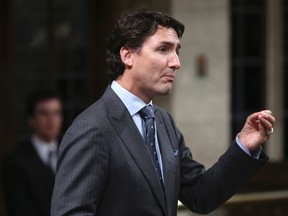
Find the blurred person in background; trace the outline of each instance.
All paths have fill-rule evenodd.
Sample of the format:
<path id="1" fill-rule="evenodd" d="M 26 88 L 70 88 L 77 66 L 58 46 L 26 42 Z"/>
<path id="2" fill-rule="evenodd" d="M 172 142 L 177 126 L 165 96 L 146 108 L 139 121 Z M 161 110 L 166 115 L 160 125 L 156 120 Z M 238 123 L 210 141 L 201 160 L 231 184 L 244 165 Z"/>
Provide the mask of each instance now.
<path id="1" fill-rule="evenodd" d="M 27 103 L 27 111 L 28 123 L 32 130 L 32 133 L 29 139 L 20 144 L 16 150 L 5 158 L 3 169 L 3 178 L 4 200 L 6 204 L 8 216 L 50 216 L 50 206 L 56 168 L 58 143 L 62 125 L 62 102 L 60 98 L 55 92 L 48 90 L 42 90 L 36 92 L 29 97 Z"/>

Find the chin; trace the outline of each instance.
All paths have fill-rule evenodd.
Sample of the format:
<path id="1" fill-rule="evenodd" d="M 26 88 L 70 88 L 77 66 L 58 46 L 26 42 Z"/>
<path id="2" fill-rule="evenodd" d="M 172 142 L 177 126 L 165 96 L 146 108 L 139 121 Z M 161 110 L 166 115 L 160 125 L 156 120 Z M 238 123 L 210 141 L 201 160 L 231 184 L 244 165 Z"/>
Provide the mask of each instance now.
<path id="1" fill-rule="evenodd" d="M 167 89 L 163 89 L 159 94 L 161 96 L 170 95 L 172 92 L 172 88 L 165 88 Z"/>
<path id="2" fill-rule="evenodd" d="M 164 91 L 166 95 L 173 93 L 172 92 L 173 87 L 172 83 L 169 83 L 167 87 L 166 85 Z"/>
<path id="3" fill-rule="evenodd" d="M 162 84 L 162 86 L 158 86 L 159 88 L 157 89 L 156 87 L 154 90 L 154 96 L 163 96 L 170 95 L 172 92 L 172 83 L 164 83 L 166 84 Z"/>

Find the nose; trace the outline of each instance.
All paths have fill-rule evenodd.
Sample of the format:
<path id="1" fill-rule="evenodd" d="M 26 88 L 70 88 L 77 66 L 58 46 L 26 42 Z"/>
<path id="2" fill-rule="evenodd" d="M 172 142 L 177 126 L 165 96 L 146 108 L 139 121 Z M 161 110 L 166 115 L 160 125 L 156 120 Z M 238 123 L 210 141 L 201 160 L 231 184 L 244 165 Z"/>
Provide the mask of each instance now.
<path id="1" fill-rule="evenodd" d="M 179 57 L 177 53 L 173 53 L 170 57 L 169 62 L 169 66 L 168 64 L 169 68 L 170 68 L 174 70 L 176 70 L 180 69 L 181 65 Z"/>

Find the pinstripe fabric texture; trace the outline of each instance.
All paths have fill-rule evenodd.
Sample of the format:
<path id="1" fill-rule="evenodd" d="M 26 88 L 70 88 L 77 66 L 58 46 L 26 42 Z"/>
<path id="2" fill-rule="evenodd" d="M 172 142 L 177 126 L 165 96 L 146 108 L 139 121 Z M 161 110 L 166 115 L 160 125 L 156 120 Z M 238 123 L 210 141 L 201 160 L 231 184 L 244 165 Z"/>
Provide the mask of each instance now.
<path id="1" fill-rule="evenodd" d="M 206 213 L 211 211 L 233 195 L 244 183 L 252 175 L 263 165 L 267 158 L 263 153 L 261 160 L 255 160 L 244 154 L 237 144 L 233 143 L 212 168 L 206 171 L 203 165 L 193 160 L 190 150 L 186 148 L 182 134 L 176 127 L 172 118 L 168 113 L 156 106 L 154 108 L 157 127 L 157 134 L 162 156 L 165 194 L 158 176 L 154 169 L 153 161 L 140 133 L 123 103 L 109 86 L 101 99 L 96 102 L 79 115 L 67 131 L 59 148 L 59 156 L 58 167 L 52 201 L 51 216 L 78 215 L 93 216 L 176 216 L 178 198 L 189 208 L 197 213 Z"/>

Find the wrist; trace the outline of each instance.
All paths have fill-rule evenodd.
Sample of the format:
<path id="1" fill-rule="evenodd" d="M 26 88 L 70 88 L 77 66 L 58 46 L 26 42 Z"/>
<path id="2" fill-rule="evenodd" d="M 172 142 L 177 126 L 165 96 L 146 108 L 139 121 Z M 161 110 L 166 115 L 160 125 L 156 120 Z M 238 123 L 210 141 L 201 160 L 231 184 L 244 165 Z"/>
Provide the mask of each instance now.
<path id="1" fill-rule="evenodd" d="M 242 145 L 246 147 L 248 151 L 252 154 L 253 152 L 258 150 L 260 146 L 261 145 L 256 145 L 255 143 L 251 143 L 251 139 L 248 137 L 247 139 L 247 135 L 245 136 L 246 135 L 240 132 L 238 135 L 239 140 Z"/>

